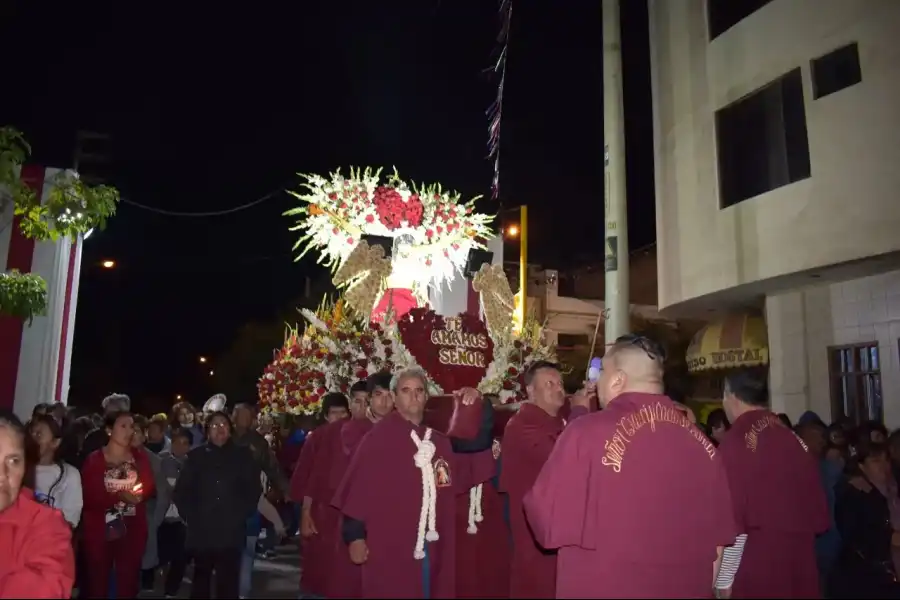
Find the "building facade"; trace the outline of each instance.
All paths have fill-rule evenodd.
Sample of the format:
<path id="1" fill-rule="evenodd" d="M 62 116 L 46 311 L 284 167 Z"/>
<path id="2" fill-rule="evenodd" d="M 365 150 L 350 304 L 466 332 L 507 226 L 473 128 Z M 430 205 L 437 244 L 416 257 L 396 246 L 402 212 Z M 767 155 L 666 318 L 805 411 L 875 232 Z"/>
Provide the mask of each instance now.
<path id="1" fill-rule="evenodd" d="M 892 0 L 758 0 L 752 3 L 729 0 L 651 0 L 649 15 L 654 112 L 659 306 L 664 315 L 715 318 L 718 314 L 757 309 L 766 316 L 773 409 L 795 418 L 810 408 L 827 420 L 845 417 L 855 420 L 881 419 L 890 427 L 900 427 L 900 215 L 897 207 L 900 182 L 900 49 L 900 3 Z"/>

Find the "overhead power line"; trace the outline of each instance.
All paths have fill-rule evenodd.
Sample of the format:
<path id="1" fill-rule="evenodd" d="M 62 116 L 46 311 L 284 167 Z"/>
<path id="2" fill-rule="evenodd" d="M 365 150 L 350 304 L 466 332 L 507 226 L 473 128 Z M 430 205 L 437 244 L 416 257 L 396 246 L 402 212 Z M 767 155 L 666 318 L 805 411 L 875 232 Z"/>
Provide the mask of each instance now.
<path id="1" fill-rule="evenodd" d="M 173 217 L 192 217 L 199 218 L 223 216 L 232 214 L 255 207 L 283 192 L 285 188 L 281 187 L 251 202 L 238 206 L 218 211 L 192 212 L 173 211 L 145 205 L 126 198 L 120 198 L 121 203 L 161 215 Z"/>

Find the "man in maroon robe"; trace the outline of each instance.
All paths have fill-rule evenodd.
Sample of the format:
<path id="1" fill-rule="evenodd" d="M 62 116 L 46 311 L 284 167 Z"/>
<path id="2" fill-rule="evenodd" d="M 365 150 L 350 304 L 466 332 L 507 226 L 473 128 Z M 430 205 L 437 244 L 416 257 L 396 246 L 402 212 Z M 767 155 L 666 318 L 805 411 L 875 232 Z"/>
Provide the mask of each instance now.
<path id="1" fill-rule="evenodd" d="M 293 502 L 301 505 L 301 555 L 303 570 L 301 585 L 303 591 L 309 594 L 324 595 L 326 590 L 327 564 L 324 560 L 327 553 L 327 539 L 318 535 L 316 523 L 322 519 L 322 513 L 328 506 L 327 499 L 324 503 L 314 501 L 313 492 L 317 486 L 314 476 L 317 472 L 317 466 L 324 455 L 323 444 L 327 437 L 324 430 L 332 423 L 345 420 L 349 415 L 349 404 L 347 399 L 342 393 L 329 393 L 323 399 L 322 410 L 326 423 L 310 433 L 305 442 L 290 482 L 290 496 Z"/>
<path id="2" fill-rule="evenodd" d="M 663 393 L 663 351 L 658 345 L 643 337 L 623 336 L 606 351 L 598 387 L 602 411 L 582 417 L 564 430 L 523 505 L 537 543 L 547 548 L 559 549 L 556 598 L 710 598 L 720 549 L 734 541 L 736 535 L 724 465 L 711 442 Z"/>
<path id="3" fill-rule="evenodd" d="M 499 490 L 507 495 L 509 521 L 512 543 L 509 595 L 513 598 L 555 598 L 557 553 L 542 547 L 536 542 L 526 521 L 522 502 L 525 495 L 531 488 L 566 424 L 559 414 L 566 401 L 565 392 L 559 367 L 553 363 L 540 361 L 533 364 L 525 374 L 525 381 L 528 401 L 522 403 L 518 413 L 508 422 L 503 435 Z M 588 413 L 591 399 L 591 391 L 584 390 L 573 398 L 569 418 L 573 420 Z"/>
<path id="4" fill-rule="evenodd" d="M 391 413 L 394 409 L 394 399 L 390 387 L 392 375 L 386 372 L 378 372 L 368 377 L 366 384 L 367 405 L 363 418 L 353 418 L 342 429 L 342 436 L 345 453 L 350 456 L 363 438 L 375 424 Z"/>
<path id="5" fill-rule="evenodd" d="M 368 408 L 369 396 L 367 389 L 367 380 L 363 379 L 358 381 L 351 386 L 350 391 L 350 415 L 352 419 L 359 419 L 366 418 L 366 412 Z"/>
<path id="6" fill-rule="evenodd" d="M 306 529 L 313 544 L 314 551 L 320 553 L 313 560 L 322 569 L 320 587 L 323 596 L 330 598 L 358 598 L 360 593 L 360 567 L 351 562 L 341 537 L 341 513 L 331 506 L 331 502 L 347 468 L 353 449 L 344 446 L 343 429 L 356 420 L 369 422 L 367 418 L 368 397 L 366 380 L 362 380 L 351 386 L 350 413 L 351 418 L 334 420 L 316 430 L 316 457 L 309 474 L 308 494 L 312 508 L 306 519 Z"/>
<path id="7" fill-rule="evenodd" d="M 455 598 L 455 497 L 491 477 L 490 468 L 478 468 L 483 461 L 458 461 L 448 437 L 422 425 L 426 400 L 426 375 L 421 370 L 407 370 L 396 375 L 392 381 L 395 411 L 380 420 L 364 438 L 354 453 L 344 478 L 333 500 L 333 505 L 343 513 L 343 537 L 352 561 L 362 566 L 361 597 L 366 598 Z M 479 400 L 477 392 L 467 390 L 463 403 L 467 405 Z M 485 438 L 490 447 L 490 431 L 478 437 Z"/>
<path id="8" fill-rule="evenodd" d="M 830 515 L 816 460 L 804 442 L 775 414 L 768 409 L 768 391 L 764 374 L 751 370 L 741 370 L 726 377 L 723 407 L 732 425 L 718 448 L 725 463 L 741 543 L 726 549 L 723 561 L 723 573 L 715 586 L 721 590 L 720 595 L 738 598 L 821 598 L 815 547 L 816 534 L 830 529 Z"/>

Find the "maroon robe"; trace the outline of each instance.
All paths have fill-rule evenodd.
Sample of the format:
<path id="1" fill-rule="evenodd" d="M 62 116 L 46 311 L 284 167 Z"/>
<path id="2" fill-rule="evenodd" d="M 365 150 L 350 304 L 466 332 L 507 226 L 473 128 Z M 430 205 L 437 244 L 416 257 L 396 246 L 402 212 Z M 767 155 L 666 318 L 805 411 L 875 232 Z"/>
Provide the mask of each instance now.
<path id="1" fill-rule="evenodd" d="M 772 412 L 762 409 L 748 412 L 737 418 L 719 447 L 725 463 L 739 532 L 748 534 L 741 562 L 732 589 L 734 598 L 821 598 L 815 550 L 815 536 L 830 527 L 830 516 L 816 461 L 803 442 Z"/>
<path id="2" fill-rule="evenodd" d="M 536 543 L 525 518 L 522 502 L 525 495 L 531 488 L 566 423 L 561 416 L 552 416 L 536 405 L 528 402 L 522 404 L 516 415 L 511 418 L 505 428 L 503 439 L 500 490 L 508 495 L 509 517 L 512 542 L 512 555 L 510 569 L 510 598 L 555 598 L 557 556 L 555 552 L 545 550 Z M 587 413 L 585 409 L 577 407 L 571 410 L 573 419 Z"/>
<path id="3" fill-rule="evenodd" d="M 510 533 L 504 514 L 504 501 L 497 488 L 497 481 L 495 477 L 482 484 L 482 510 L 483 520 L 477 524 L 477 533 L 468 533 L 470 497 L 468 492 L 457 497 L 457 542 L 456 559 L 457 563 L 456 598 L 509 598 Z M 491 461 L 496 463 L 496 458 L 491 450 L 480 453 L 479 460 L 489 456 Z M 457 455 L 463 459 L 475 455 Z M 496 464 L 492 467 L 496 473 Z"/>
<path id="4" fill-rule="evenodd" d="M 344 447 L 343 430 L 351 425 L 349 420 L 339 420 L 317 429 L 317 450 L 315 463 L 312 467 L 308 494 L 312 500 L 312 517 L 318 533 L 312 538 L 314 551 L 320 553 L 315 559 L 315 564 L 322 569 L 322 595 L 328 598 L 358 598 L 360 594 L 361 568 L 350 561 L 349 553 L 341 535 L 342 513 L 331 505 L 331 501 L 347 469 L 353 449 Z"/>
<path id="5" fill-rule="evenodd" d="M 344 452 L 346 456 L 351 457 L 365 436 L 376 425 L 366 417 L 365 419 L 352 419 L 346 423 L 341 432 L 341 439 Z"/>
<path id="6" fill-rule="evenodd" d="M 498 439 L 502 440 L 506 426 L 515 415 L 516 411 L 506 408 L 501 409 L 495 409 L 494 418 L 494 426 L 493 435 Z"/>
<path id="7" fill-rule="evenodd" d="M 560 598 L 699 598 L 712 596 L 713 567 L 718 547 L 734 543 L 736 533 L 724 465 L 714 446 L 665 396 L 627 392 L 613 400 L 606 409 L 578 420 L 565 430 L 523 504 L 537 542 L 548 548 L 559 548 L 558 571 L 555 595 Z"/>
<path id="8" fill-rule="evenodd" d="M 306 496 L 312 498 L 312 492 L 314 485 L 311 478 L 315 465 L 319 459 L 319 441 L 323 436 L 321 432 L 324 428 L 320 427 L 308 434 L 305 441 L 290 482 L 290 497 L 294 502 L 302 505 Z M 322 536 L 313 536 L 308 538 L 303 538 L 301 544 L 301 560 L 302 568 L 301 587 L 307 594 L 324 595 L 327 571 L 323 559 Z M 314 500 L 310 508 L 314 523 L 319 510 Z"/>
<path id="9" fill-rule="evenodd" d="M 476 473 L 476 461 L 460 461 L 453 452 L 449 438 L 433 429 L 431 440 L 436 448 L 434 464 L 445 461 L 449 477 L 448 485 L 437 487 L 436 528 L 440 538 L 433 542 L 426 542 L 427 559 L 417 560 L 414 555 L 422 497 L 421 471 L 413 464 L 416 447 L 409 434 L 414 430 L 421 439 L 425 434 L 425 428 L 413 425 L 396 411 L 377 423 L 364 438 L 352 458 L 344 478 L 333 500 L 333 505 L 347 517 L 360 521 L 365 525 L 369 559 L 361 566 L 362 577 L 361 598 L 455 598 L 455 517 L 456 495 L 467 493 L 470 487 L 490 477 L 490 472 Z M 428 594 L 424 589 L 426 566 L 430 583 Z"/>

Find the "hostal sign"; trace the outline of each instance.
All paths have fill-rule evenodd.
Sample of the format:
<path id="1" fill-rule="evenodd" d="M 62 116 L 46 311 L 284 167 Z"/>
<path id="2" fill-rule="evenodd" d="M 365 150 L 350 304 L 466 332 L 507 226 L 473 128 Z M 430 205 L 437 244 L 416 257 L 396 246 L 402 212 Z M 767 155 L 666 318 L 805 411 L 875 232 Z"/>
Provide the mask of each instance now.
<path id="1" fill-rule="evenodd" d="M 731 349 L 709 352 L 708 355 L 702 355 L 695 358 L 691 358 L 688 362 L 688 366 L 690 370 L 696 370 L 705 368 L 709 366 L 716 368 L 724 368 L 763 364 L 767 362 L 767 356 L 760 349 L 754 348 L 747 349 Z"/>

